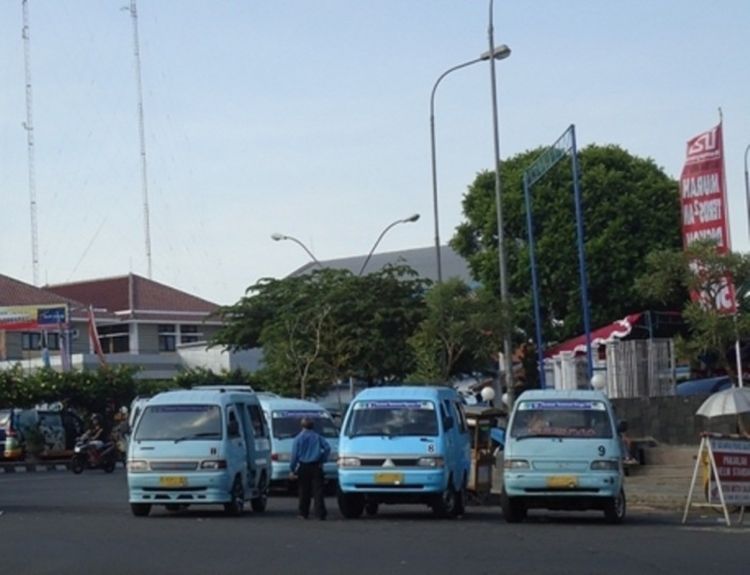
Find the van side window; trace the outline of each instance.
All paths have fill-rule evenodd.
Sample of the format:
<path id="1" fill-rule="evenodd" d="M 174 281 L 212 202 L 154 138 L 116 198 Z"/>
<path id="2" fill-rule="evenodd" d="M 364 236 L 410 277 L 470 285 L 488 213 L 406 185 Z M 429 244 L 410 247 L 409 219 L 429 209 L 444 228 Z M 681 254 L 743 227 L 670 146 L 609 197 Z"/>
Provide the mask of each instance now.
<path id="1" fill-rule="evenodd" d="M 464 411 L 462 405 L 458 402 L 454 402 L 454 407 L 457 414 L 457 420 L 460 432 L 463 433 L 467 433 L 468 427 Z"/>
<path id="2" fill-rule="evenodd" d="M 227 433 L 229 438 L 233 438 L 240 437 L 240 428 L 236 413 L 234 408 L 229 408 L 227 414 L 227 420 L 228 424 L 227 429 Z"/>
<path id="3" fill-rule="evenodd" d="M 255 439 L 267 437 L 267 433 L 263 415 L 260 409 L 257 405 L 247 405 L 248 414 L 251 422 Z"/>

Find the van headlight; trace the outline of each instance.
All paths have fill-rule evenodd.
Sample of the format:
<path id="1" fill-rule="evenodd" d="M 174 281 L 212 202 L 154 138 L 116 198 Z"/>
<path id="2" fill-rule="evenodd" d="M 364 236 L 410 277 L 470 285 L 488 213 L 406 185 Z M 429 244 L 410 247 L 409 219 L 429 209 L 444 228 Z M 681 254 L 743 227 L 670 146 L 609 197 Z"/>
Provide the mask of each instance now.
<path id="1" fill-rule="evenodd" d="M 360 459 L 355 457 L 338 457 L 338 467 L 356 467 L 361 465 Z"/>
<path id="2" fill-rule="evenodd" d="M 616 460 L 596 460 L 591 463 L 590 468 L 591 470 L 606 471 L 618 471 L 619 469 L 620 462 Z"/>
<path id="3" fill-rule="evenodd" d="M 148 461 L 144 460 L 129 460 L 127 463 L 127 468 L 129 472 L 137 473 L 138 472 L 145 472 L 149 471 L 149 466 Z"/>
<path id="4" fill-rule="evenodd" d="M 430 467 L 435 468 L 444 466 L 444 459 L 441 457 L 423 457 L 417 460 L 417 465 L 421 467 Z"/>
<path id="5" fill-rule="evenodd" d="M 509 459 L 504 461 L 504 467 L 510 469 L 530 469 L 530 465 L 528 460 L 520 459 Z"/>

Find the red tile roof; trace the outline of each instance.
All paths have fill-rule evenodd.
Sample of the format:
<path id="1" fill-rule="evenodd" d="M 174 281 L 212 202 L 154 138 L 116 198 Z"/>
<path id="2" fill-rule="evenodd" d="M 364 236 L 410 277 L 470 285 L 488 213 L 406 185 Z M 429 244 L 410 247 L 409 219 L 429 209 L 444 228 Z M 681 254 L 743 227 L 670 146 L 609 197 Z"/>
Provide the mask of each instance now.
<path id="1" fill-rule="evenodd" d="M 119 313 L 123 316 L 146 320 L 195 321 L 202 320 L 217 310 L 219 306 L 211 302 L 157 282 L 134 274 L 124 276 L 45 286 L 45 290 L 92 305 L 97 309 L 105 309 L 113 313 Z"/>
<path id="2" fill-rule="evenodd" d="M 5 306 L 39 305 L 60 304 L 71 303 L 69 298 L 59 295 L 20 281 L 1 274 L 0 275 L 0 305 Z"/>

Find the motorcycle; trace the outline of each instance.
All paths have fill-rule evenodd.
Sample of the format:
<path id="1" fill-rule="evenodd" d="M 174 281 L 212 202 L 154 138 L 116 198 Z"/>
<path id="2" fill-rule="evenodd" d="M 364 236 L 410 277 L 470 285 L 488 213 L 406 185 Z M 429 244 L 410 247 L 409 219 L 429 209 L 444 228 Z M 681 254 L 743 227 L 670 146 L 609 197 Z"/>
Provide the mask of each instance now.
<path id="1" fill-rule="evenodd" d="M 76 443 L 71 461 L 71 470 L 76 474 L 80 474 L 86 469 L 101 469 L 108 473 L 112 473 L 120 456 L 116 444 L 112 442 L 107 442 L 98 447 L 93 442 L 79 438 Z"/>

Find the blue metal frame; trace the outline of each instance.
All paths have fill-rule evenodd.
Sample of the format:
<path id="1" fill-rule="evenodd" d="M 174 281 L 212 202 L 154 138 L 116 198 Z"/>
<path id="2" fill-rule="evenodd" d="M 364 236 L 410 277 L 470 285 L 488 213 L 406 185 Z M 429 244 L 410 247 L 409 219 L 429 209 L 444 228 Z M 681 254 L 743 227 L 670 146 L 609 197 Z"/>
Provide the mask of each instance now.
<path id="1" fill-rule="evenodd" d="M 587 348 L 587 375 L 590 381 L 593 374 L 593 362 L 591 344 L 590 314 L 584 244 L 584 233 L 582 199 L 580 189 L 578 159 L 575 132 L 575 126 L 571 124 L 565 132 L 524 171 L 524 190 L 532 283 L 539 375 L 541 388 L 546 388 L 544 365 L 544 345 L 543 341 L 538 278 L 536 262 L 531 199 L 531 187 L 540 179 L 569 152 L 571 152 L 572 173 L 576 221 L 577 245 L 581 291 L 581 300 Z"/>

